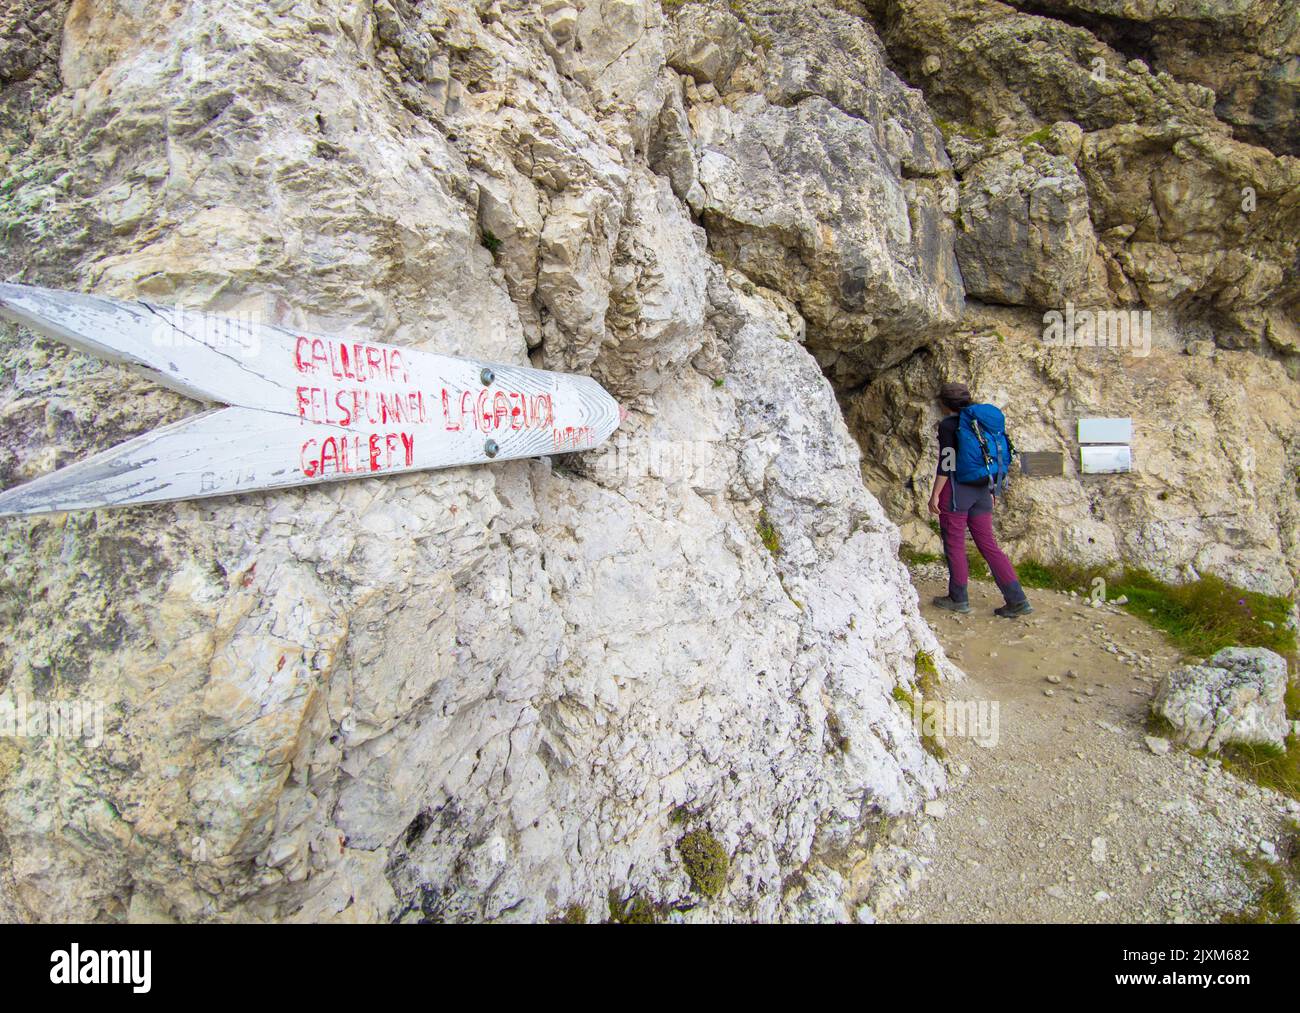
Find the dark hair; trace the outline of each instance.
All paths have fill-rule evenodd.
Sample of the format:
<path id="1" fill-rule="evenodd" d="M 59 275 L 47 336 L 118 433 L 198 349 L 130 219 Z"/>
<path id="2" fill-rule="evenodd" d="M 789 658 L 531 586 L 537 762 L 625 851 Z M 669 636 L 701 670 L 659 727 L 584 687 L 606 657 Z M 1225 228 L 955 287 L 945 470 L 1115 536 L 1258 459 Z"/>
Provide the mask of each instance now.
<path id="1" fill-rule="evenodd" d="M 959 411 L 973 403 L 971 398 L 969 395 L 957 398 L 952 398 L 940 396 L 939 400 L 947 408 L 954 411 Z"/>

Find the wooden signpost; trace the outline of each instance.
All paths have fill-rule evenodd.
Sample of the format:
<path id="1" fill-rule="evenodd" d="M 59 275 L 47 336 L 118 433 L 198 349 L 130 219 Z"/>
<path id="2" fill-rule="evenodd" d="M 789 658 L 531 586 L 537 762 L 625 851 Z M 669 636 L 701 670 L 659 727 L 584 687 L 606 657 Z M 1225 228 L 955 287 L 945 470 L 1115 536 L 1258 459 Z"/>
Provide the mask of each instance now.
<path id="1" fill-rule="evenodd" d="M 155 430 L 21 486 L 0 493 L 0 516 L 170 501 L 586 450 L 606 440 L 622 421 L 619 405 L 596 381 L 588 377 L 476 361 L 352 339 L 311 334 L 189 311 L 21 285 L 0 284 L 0 315 L 89 353 L 125 364 L 162 385 L 202 401 L 228 405 Z"/>

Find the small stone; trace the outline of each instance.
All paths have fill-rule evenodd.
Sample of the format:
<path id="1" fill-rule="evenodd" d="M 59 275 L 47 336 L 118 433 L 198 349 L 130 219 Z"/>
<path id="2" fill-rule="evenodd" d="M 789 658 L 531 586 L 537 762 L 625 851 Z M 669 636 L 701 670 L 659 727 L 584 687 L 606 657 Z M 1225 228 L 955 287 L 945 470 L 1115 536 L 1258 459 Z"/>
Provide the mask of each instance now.
<path id="1" fill-rule="evenodd" d="M 1277 850 L 1273 842 L 1262 839 L 1258 843 L 1259 851 L 1264 855 L 1266 859 L 1272 862 L 1277 860 Z"/>
<path id="2" fill-rule="evenodd" d="M 941 819 L 947 816 L 947 805 L 941 800 L 931 800 L 926 803 L 924 807 L 925 814 L 933 818 Z"/>
<path id="3" fill-rule="evenodd" d="M 1100 865 L 1105 863 L 1107 856 L 1107 840 L 1103 837 L 1094 837 L 1091 842 L 1091 846 L 1090 859 L 1093 864 Z"/>
<path id="4" fill-rule="evenodd" d="M 1062 681 L 1061 677 L 1056 675 L 1050 675 L 1046 677 L 1046 681 L 1053 684 L 1060 684 Z"/>
<path id="5" fill-rule="evenodd" d="M 1049 687 L 1043 690 L 1043 695 L 1047 697 L 1053 697 L 1056 691 Z"/>
<path id="6" fill-rule="evenodd" d="M 1071 678 L 1078 678 L 1076 671 L 1072 669 L 1067 669 L 1065 673 L 1066 677 Z"/>
<path id="7" fill-rule="evenodd" d="M 1170 741 L 1166 738 L 1154 736 L 1146 736 L 1144 740 L 1149 750 L 1156 755 L 1165 755 L 1169 753 L 1171 746 Z"/>
<path id="8" fill-rule="evenodd" d="M 1045 888 L 1045 893 L 1049 896 L 1055 899 L 1062 900 L 1066 899 L 1068 895 L 1064 886 L 1058 884 L 1054 884 Z"/>
<path id="9" fill-rule="evenodd" d="M 1097 903 L 1105 903 L 1111 899 L 1111 895 L 1104 890 L 1098 890 L 1093 896 L 1094 901 Z"/>

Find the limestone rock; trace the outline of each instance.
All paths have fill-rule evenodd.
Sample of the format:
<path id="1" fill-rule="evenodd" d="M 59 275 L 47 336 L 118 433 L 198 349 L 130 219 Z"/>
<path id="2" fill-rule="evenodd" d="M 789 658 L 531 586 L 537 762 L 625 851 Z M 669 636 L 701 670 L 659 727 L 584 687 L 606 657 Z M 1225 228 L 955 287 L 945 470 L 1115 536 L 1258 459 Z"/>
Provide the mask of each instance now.
<path id="1" fill-rule="evenodd" d="M 1086 305 L 1099 294 L 1105 299 L 1104 270 L 1097 255 L 1097 242 L 1090 219 L 1087 191 L 1072 162 L 1063 156 L 1048 156 L 1035 145 L 1028 150 L 1011 149 L 977 162 L 966 171 L 961 181 L 957 257 L 968 294 L 987 302 L 1046 307 L 1062 307 L 1068 298 Z"/>
<path id="2" fill-rule="evenodd" d="M 1186 666 L 1167 674 L 1152 704 L 1153 713 L 1172 724 L 1177 739 L 1191 748 L 1217 751 L 1225 744 L 1253 744 L 1284 748 L 1289 726 L 1284 701 L 1288 677 L 1285 659 L 1267 649 L 1231 647 L 1223 649 L 1202 664 Z"/>
<path id="3" fill-rule="evenodd" d="M 1300 208 L 1290 196 L 1300 184 L 1300 162 L 1282 156 L 1293 142 L 1296 47 L 1300 45 L 1300 13 L 1285 4 L 1189 4 L 1183 21 L 1170 13 L 1177 4 L 1113 4 L 1106 0 L 1033 4 L 1031 12 L 977 1 L 901 0 L 891 6 L 883 37 L 893 60 L 920 85 L 945 132 L 958 172 L 1011 146 L 1041 143 L 1075 162 L 1088 191 L 1089 212 L 1109 278 L 1110 303 L 1183 311 L 1192 305 L 1212 307 L 1223 345 L 1254 348 L 1266 344 L 1270 317 L 1293 317 L 1300 286 L 1294 267 Z M 1167 72 L 1123 55 L 1133 38 L 1152 39 L 1166 55 Z M 1232 78 L 1242 84 L 1235 99 L 1216 102 L 1212 83 Z M 1235 65 L 1231 53 L 1268 53 Z M 943 53 L 939 69 L 926 74 L 927 58 Z M 1247 113 L 1241 102 L 1249 94 L 1256 102 Z M 1266 27 L 1267 42 L 1252 30 Z M 1219 45 L 1219 34 L 1235 41 Z"/>
<path id="4" fill-rule="evenodd" d="M 1188 324 L 1152 324 L 1152 346 L 1147 356 L 1132 348 L 1050 346 L 1044 343 L 1043 315 L 1025 310 L 983 308 L 967 314 L 967 323 L 897 369 L 888 371 L 847 401 L 849 424 L 862 445 L 865 480 L 914 547 L 931 545 L 926 504 L 937 460 L 935 391 L 943 380 L 959 376 L 980 398 L 998 404 L 1007 415 L 1009 433 L 1020 451 L 1056 451 L 1064 456 L 1063 476 L 1032 479 L 1014 468 L 996 519 L 999 537 L 1013 557 L 1103 567 L 1120 559 L 1176 582 L 1191 574 L 1214 573 L 1237 585 L 1276 594 L 1291 595 L 1300 577 L 1300 520 L 1294 495 L 1294 464 L 1300 451 L 1300 388 L 1281 365 L 1249 352 L 1221 350 L 1214 359 L 1181 354 L 1185 340 L 1202 332 Z M 1077 439 L 1077 419 L 1091 415 L 1133 417 L 1133 472 L 1120 475 L 1081 475 Z"/>
<path id="5" fill-rule="evenodd" d="M 632 411 L 614 441 L 587 455 L 424 473 L 169 505 L 1 522 L 0 702 L 89 701 L 102 719 L 102 741 L 0 737 L 0 911 L 17 920 L 546 920 L 576 904 L 600 918 L 611 892 L 672 904 L 691 890 L 674 850 L 680 810 L 703 822 L 733 861 L 720 898 L 681 919 L 814 920 L 848 912 L 846 876 L 813 857 L 860 833 L 865 813 L 910 813 L 943 788 L 944 775 L 891 695 L 923 648 L 956 678 L 924 621 L 897 553 L 898 531 L 862 484 L 858 455 L 828 381 L 800 341 L 806 322 L 794 301 L 723 268 L 673 187 L 691 200 L 697 134 L 687 115 L 718 99 L 665 67 L 670 35 L 657 2 L 585 0 L 514 6 L 328 0 L 296 5 L 200 1 L 185 5 L 25 4 L 24 50 L 0 48 L 0 147 L 6 154 L 4 277 L 171 303 L 504 362 L 530 362 L 600 376 Z M 7 487 L 200 408 L 143 380 L 7 325 L 0 335 L 0 477 Z M 900 160 L 939 157 L 881 115 L 865 125 L 816 97 L 807 130 L 815 143 L 819 116 L 868 151 L 892 200 L 901 198 Z M 920 320 L 945 301 L 929 273 L 884 260 Z M 766 104 L 752 51 L 726 80 Z M 825 888 L 803 895 L 785 888 L 805 870 Z M 656 149 L 668 106 L 676 149 Z M 805 206 L 800 223 L 813 236 L 824 217 Z"/>
<path id="6" fill-rule="evenodd" d="M 1155 72 L 1164 71 L 1209 88 L 1216 116 L 1232 125 L 1239 138 L 1269 148 L 1280 154 L 1300 155 L 1300 79 L 1294 70 L 1300 53 L 1300 9 L 1285 0 L 1218 0 L 1041 0 L 1032 4 L 1014 4 L 1082 25 L 1122 51 L 1139 38 Z"/>
<path id="7" fill-rule="evenodd" d="M 714 253 L 756 282 L 798 299 L 809 325 L 808 342 L 837 383 L 858 383 L 868 366 L 889 365 L 916 348 L 928 328 L 955 321 L 963 296 L 945 204 L 948 163 L 937 133 L 916 93 L 902 84 L 886 66 L 879 43 L 863 22 L 817 5 L 776 4 L 765 14 L 746 15 L 753 29 L 769 41 L 761 70 L 760 94 L 733 94 L 720 101 L 696 97 L 688 111 L 699 159 L 697 180 L 701 193 L 692 208 L 701 215 Z"/>

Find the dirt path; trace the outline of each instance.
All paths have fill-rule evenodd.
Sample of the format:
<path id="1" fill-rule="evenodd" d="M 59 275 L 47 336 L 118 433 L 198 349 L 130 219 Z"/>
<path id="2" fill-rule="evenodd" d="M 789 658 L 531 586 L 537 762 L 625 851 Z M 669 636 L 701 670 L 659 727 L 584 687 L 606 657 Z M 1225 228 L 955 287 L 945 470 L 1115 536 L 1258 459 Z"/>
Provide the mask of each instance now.
<path id="1" fill-rule="evenodd" d="M 991 615 L 1001 599 L 992 584 L 971 583 L 972 614 L 958 617 L 928 604 L 946 589 L 934 571 L 915 575 L 924 611 L 949 655 L 969 676 L 965 684 L 947 684 L 948 698 L 999 702 L 998 742 L 987 749 L 966 738 L 948 740 L 952 790 L 925 815 L 896 829 L 891 839 L 919 858 L 926 875 L 884 919 L 891 921 L 1217 921 L 1225 912 L 1242 910 L 1252 892 L 1238 853 L 1282 845 L 1300 803 L 1260 789 L 1176 748 L 1160 756 L 1146 743 L 1146 707 L 1161 676 L 1178 662 L 1178 652 L 1155 630 L 1120 610 L 1053 592 L 1033 591 L 1034 615 L 1014 623 Z"/>

